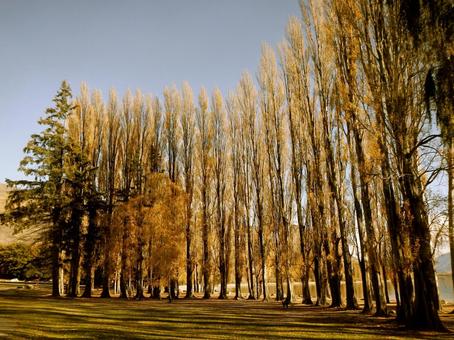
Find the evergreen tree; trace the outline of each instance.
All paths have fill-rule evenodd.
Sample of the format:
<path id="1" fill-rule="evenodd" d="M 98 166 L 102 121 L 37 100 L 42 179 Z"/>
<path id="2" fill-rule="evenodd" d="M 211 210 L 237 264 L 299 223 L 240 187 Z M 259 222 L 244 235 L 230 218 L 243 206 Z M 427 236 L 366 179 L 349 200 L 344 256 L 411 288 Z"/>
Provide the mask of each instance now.
<path id="1" fill-rule="evenodd" d="M 40 133 L 32 135 L 24 150 L 25 156 L 20 163 L 19 170 L 28 178 L 23 180 L 6 180 L 10 190 L 6 206 L 5 218 L 8 223 L 18 229 L 34 226 L 39 226 L 45 238 L 50 240 L 52 252 L 52 295 L 57 297 L 61 295 L 59 275 L 59 268 L 61 264 L 61 255 L 67 230 L 67 211 L 69 201 L 65 186 L 66 178 L 65 160 L 68 154 L 69 145 L 66 136 L 65 120 L 73 110 L 71 90 L 67 82 L 63 81 L 57 94 L 53 100 L 55 106 L 48 108 L 45 112 L 45 116 L 37 122 L 46 128 Z"/>

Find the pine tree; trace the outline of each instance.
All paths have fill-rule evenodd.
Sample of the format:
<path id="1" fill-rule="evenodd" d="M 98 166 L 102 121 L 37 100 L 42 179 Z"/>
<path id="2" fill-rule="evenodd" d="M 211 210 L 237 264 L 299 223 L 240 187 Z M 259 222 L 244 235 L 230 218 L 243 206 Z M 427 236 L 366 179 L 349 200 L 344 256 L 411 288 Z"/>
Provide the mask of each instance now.
<path id="1" fill-rule="evenodd" d="M 6 206 L 5 220 L 16 227 L 25 228 L 38 225 L 43 236 L 50 241 L 52 252 L 52 296 L 60 296 L 59 268 L 61 264 L 61 254 L 67 233 L 67 220 L 69 201 L 66 189 L 67 181 L 66 157 L 68 156 L 70 147 L 68 142 L 65 121 L 73 110 L 71 90 L 67 82 L 63 81 L 57 94 L 53 100 L 54 106 L 47 109 L 44 116 L 37 122 L 46 128 L 40 133 L 32 135 L 24 150 L 25 156 L 20 163 L 19 170 L 28 178 L 23 180 L 7 180 L 7 184 L 11 189 Z"/>

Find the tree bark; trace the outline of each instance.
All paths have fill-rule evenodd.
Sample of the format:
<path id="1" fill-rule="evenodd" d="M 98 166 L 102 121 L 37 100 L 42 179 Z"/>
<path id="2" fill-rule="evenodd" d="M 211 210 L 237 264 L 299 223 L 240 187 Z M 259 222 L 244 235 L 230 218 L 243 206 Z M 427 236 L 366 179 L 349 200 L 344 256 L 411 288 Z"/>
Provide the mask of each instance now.
<path id="1" fill-rule="evenodd" d="M 60 297 L 60 272 L 61 258 L 60 260 L 61 252 L 61 231 L 60 227 L 57 222 L 59 219 L 60 211 L 54 211 L 54 221 L 52 231 L 52 291 L 52 297 Z"/>
<path id="2" fill-rule="evenodd" d="M 357 232 L 359 240 L 359 248 L 358 260 L 360 268 L 362 283 L 364 305 L 363 308 L 363 313 L 369 313 L 372 309 L 370 298 L 371 297 L 370 292 L 367 274 L 365 255 L 367 253 L 366 244 L 364 237 L 364 223 L 362 207 L 358 196 L 357 173 L 356 161 L 352 145 L 351 136 L 352 132 L 351 127 L 351 123 L 347 121 L 348 130 L 347 137 L 349 145 L 350 145 L 349 150 L 351 160 L 350 167 L 350 174 L 353 196 L 355 211 L 357 226 Z"/>
<path id="3" fill-rule="evenodd" d="M 102 285 L 103 287 L 101 295 L 101 298 L 110 298 L 110 277 L 111 267 L 110 254 L 110 250 L 108 247 L 108 245 L 110 237 L 110 224 L 105 228 L 104 237 L 104 243 L 103 241 L 104 249 L 103 274 Z"/>
<path id="4" fill-rule="evenodd" d="M 423 193 L 421 177 L 416 175 L 415 170 L 417 167 L 414 155 L 405 155 L 403 162 L 403 170 L 406 176 L 401 176 L 401 181 L 404 197 L 408 204 L 410 210 L 411 216 L 412 238 L 411 236 L 412 245 L 416 251 L 415 258 L 413 264 L 413 273 L 415 288 L 415 293 L 414 308 L 411 323 L 413 327 L 418 328 L 445 330 L 438 315 L 439 305 L 439 300 L 431 249 L 430 242 L 430 231 L 425 203 L 423 197 Z"/>
<path id="5" fill-rule="evenodd" d="M 361 200 L 363 205 L 364 219 L 367 238 L 366 245 L 368 254 L 370 275 L 372 284 L 372 288 L 374 296 L 376 310 L 375 315 L 378 316 L 387 314 L 387 309 L 380 283 L 378 261 L 374 243 L 376 238 L 372 217 L 372 212 L 370 203 L 369 180 L 364 172 L 365 170 L 365 158 L 360 134 L 356 127 L 353 127 L 353 134 L 355 142 L 355 148 L 359 169 Z"/>
<path id="6" fill-rule="evenodd" d="M 187 285 L 185 298 L 192 298 L 193 296 L 193 286 L 192 281 L 193 271 L 193 267 L 191 253 L 191 244 L 192 240 L 191 233 L 191 226 L 190 221 L 191 215 L 190 211 L 187 211 L 186 235 L 186 285 Z M 190 210 L 190 207 L 187 209 Z"/>
<path id="7" fill-rule="evenodd" d="M 80 261 L 81 257 L 80 246 L 80 227 L 82 222 L 81 193 L 78 193 L 76 202 L 73 203 L 74 205 L 72 209 L 71 218 L 71 237 L 72 241 L 71 250 L 70 273 L 69 286 L 68 297 L 77 297 L 79 292 L 80 270 Z"/>
<path id="8" fill-rule="evenodd" d="M 448 228 L 449 240 L 451 263 L 451 275 L 453 288 L 454 290 L 454 213 L 453 209 L 454 191 L 453 185 L 454 169 L 454 152 L 453 137 L 448 137 L 449 141 L 447 144 L 447 149 L 448 181 Z"/>
<path id="9" fill-rule="evenodd" d="M 85 243 L 85 256 L 84 260 L 85 280 L 85 288 L 82 296 L 88 298 L 92 297 L 92 291 L 94 271 L 94 255 L 96 239 L 96 209 L 94 205 L 95 203 L 91 201 L 91 205 L 89 202 L 88 221 L 88 228 Z"/>
<path id="10" fill-rule="evenodd" d="M 248 274 L 249 280 L 249 294 L 248 299 L 255 300 L 254 277 L 254 271 L 253 250 L 253 243 L 251 226 L 247 216 L 246 218 L 245 216 L 247 228 L 247 236 L 248 238 L 247 243 L 249 275 Z"/>
<path id="11" fill-rule="evenodd" d="M 239 210 L 239 206 L 237 197 L 238 193 L 236 193 L 234 199 L 234 253 L 235 261 L 234 265 L 235 287 L 235 294 L 234 299 L 236 300 L 241 298 L 241 282 L 242 278 L 241 271 L 241 262 L 240 258 L 241 254 L 240 243 L 241 245 L 240 238 L 240 233 Z"/>
<path id="12" fill-rule="evenodd" d="M 138 245 L 137 249 L 138 255 L 137 261 L 136 276 L 136 293 L 135 298 L 136 300 L 140 300 L 144 299 L 144 292 L 143 287 L 144 283 L 143 281 L 144 261 L 143 248 L 144 246 L 143 241 L 143 237 L 140 237 L 138 241 Z"/>
<path id="13" fill-rule="evenodd" d="M 210 293 L 210 276 L 209 255 L 209 251 L 208 228 L 208 219 L 207 210 L 208 208 L 206 204 L 206 190 L 204 187 L 202 190 L 203 209 L 202 214 L 202 228 L 203 250 L 202 266 L 203 274 L 203 286 L 204 294 L 203 299 L 209 299 L 211 294 Z"/>
<path id="14" fill-rule="evenodd" d="M 127 266 L 127 259 L 128 255 L 127 252 L 127 248 L 128 230 L 126 226 L 126 219 L 124 222 L 122 240 L 121 264 L 120 283 L 120 298 L 124 299 L 128 299 L 128 295 L 127 274 L 128 269 Z"/>

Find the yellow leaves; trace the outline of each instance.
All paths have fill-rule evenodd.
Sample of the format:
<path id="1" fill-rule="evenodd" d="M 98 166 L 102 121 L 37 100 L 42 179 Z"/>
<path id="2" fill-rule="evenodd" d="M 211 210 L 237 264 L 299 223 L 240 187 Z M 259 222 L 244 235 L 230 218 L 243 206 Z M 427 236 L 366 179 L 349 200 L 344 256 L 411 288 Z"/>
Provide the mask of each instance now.
<path id="1" fill-rule="evenodd" d="M 237 103 L 240 111 L 240 115 L 245 118 L 246 124 L 247 126 L 251 127 L 250 124 L 254 124 L 256 117 L 256 104 L 257 92 L 254 85 L 252 78 L 249 72 L 243 72 L 239 83 L 236 90 L 237 96 Z"/>
<path id="2" fill-rule="evenodd" d="M 213 112 L 219 112 L 222 110 L 223 104 L 223 98 L 220 90 L 218 89 L 220 88 L 215 88 L 213 92 L 212 99 L 212 106 Z"/>
<path id="3" fill-rule="evenodd" d="M 158 263 L 160 268 L 154 268 L 166 274 L 182 260 L 182 249 L 184 249 L 184 234 L 186 203 L 187 197 L 183 190 L 177 185 L 173 183 L 163 174 L 150 174 L 148 181 L 148 190 L 145 195 L 145 199 L 148 203 L 147 221 L 150 227 L 150 237 L 154 240 L 152 252 L 153 256 L 152 260 L 156 266 Z"/>
<path id="4" fill-rule="evenodd" d="M 205 113 L 208 109 L 208 97 L 206 89 L 203 87 L 202 87 L 199 94 L 198 100 L 201 113 Z"/>
<path id="5" fill-rule="evenodd" d="M 377 138 L 381 138 L 380 136 L 376 135 L 369 134 L 365 134 L 364 143 L 364 150 L 366 150 L 366 156 L 365 165 L 366 169 L 365 170 L 367 174 L 371 174 L 376 166 L 380 166 L 383 156 Z"/>
<path id="6" fill-rule="evenodd" d="M 112 235 L 115 250 L 120 248 L 124 251 L 130 252 L 133 259 L 134 252 L 140 241 L 142 245 L 152 245 L 149 251 L 151 255 L 150 261 L 156 273 L 161 273 L 163 277 L 172 274 L 183 260 L 186 202 L 187 198 L 185 192 L 177 185 L 171 182 L 165 174 L 159 173 L 154 173 L 147 176 L 146 190 L 144 194 L 133 197 L 128 201 L 117 206 L 114 211 L 112 222 Z"/>
<path id="7" fill-rule="evenodd" d="M 338 78 L 336 84 L 337 95 L 339 96 L 343 104 L 345 112 L 346 111 L 348 111 L 348 107 L 347 109 L 346 104 L 350 104 L 348 96 L 349 94 L 348 84 L 345 82 L 340 79 L 342 78 Z"/>
<path id="8" fill-rule="evenodd" d="M 301 21 L 297 18 L 293 16 L 289 19 L 286 30 L 286 39 L 287 39 L 292 53 L 295 60 L 301 60 L 304 55 L 304 48 L 305 48 L 304 44 L 303 33 L 301 23 Z"/>
<path id="9" fill-rule="evenodd" d="M 258 75 L 258 79 L 261 87 L 263 91 L 268 91 L 274 87 L 275 87 L 275 83 L 278 76 L 276 60 L 275 54 L 273 48 L 268 44 L 263 44 L 262 46 L 260 63 Z"/>
<path id="10" fill-rule="evenodd" d="M 192 121 L 195 110 L 194 104 L 193 93 L 192 89 L 188 82 L 184 81 L 186 82 L 183 82 L 181 93 L 182 93 L 182 113 L 184 116 L 186 120 L 190 120 Z"/>

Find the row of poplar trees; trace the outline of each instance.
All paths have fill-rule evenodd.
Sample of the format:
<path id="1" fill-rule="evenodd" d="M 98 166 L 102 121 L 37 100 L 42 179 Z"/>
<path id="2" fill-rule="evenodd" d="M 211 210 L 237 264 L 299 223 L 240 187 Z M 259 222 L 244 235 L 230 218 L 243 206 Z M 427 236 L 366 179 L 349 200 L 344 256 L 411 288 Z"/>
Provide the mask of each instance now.
<path id="1" fill-rule="evenodd" d="M 69 86 L 65 81 L 40 123 L 46 130 L 31 137 L 19 169 L 32 180 L 8 181 L 11 188 L 5 219 L 19 227 L 39 226 L 51 247 L 54 296 L 61 295 L 62 263 L 69 262 L 68 296 L 77 296 L 81 280 L 85 285 L 83 296 L 91 297 L 96 269 L 102 269 L 103 286 L 102 297 L 110 297 L 112 281 L 119 282 L 120 297 L 128 297 L 132 286 L 138 299 L 144 297 L 144 286 L 152 296 L 159 296 L 160 286 L 168 287 L 170 297 L 176 297 L 179 278 L 186 274 L 186 298 L 201 290 L 207 299 L 219 283 L 219 298 L 227 298 L 227 282 L 235 282 L 235 298 L 241 298 L 241 283 L 247 281 L 249 299 L 270 298 L 269 282 L 273 282 L 273 298 L 292 300 L 292 281 L 301 280 L 303 304 L 313 303 L 308 281 L 315 280 L 317 305 L 325 305 L 329 295 L 332 306 L 346 305 L 350 310 L 358 307 L 356 298 L 363 298 L 365 311 L 387 315 L 387 280 L 394 284 L 398 320 L 411 327 L 443 328 L 438 316 L 439 300 L 434 269 L 426 188 L 448 162 L 450 235 L 452 243 L 452 141 L 453 127 L 452 6 L 443 1 L 326 0 L 301 2 L 302 17 L 289 19 L 285 37 L 276 51 L 264 44 L 256 80 L 244 72 L 236 89 L 224 99 L 216 88 L 210 98 L 202 87 L 196 101 L 189 84 L 165 89 L 162 98 L 127 92 L 120 100 L 113 89 L 105 102 L 99 91 L 90 92 L 84 84 L 74 101 Z M 353 263 L 359 262 L 363 295 L 355 297 Z M 430 120 L 435 113 L 439 129 Z M 345 294 L 341 293 L 341 280 L 345 280 Z"/>

